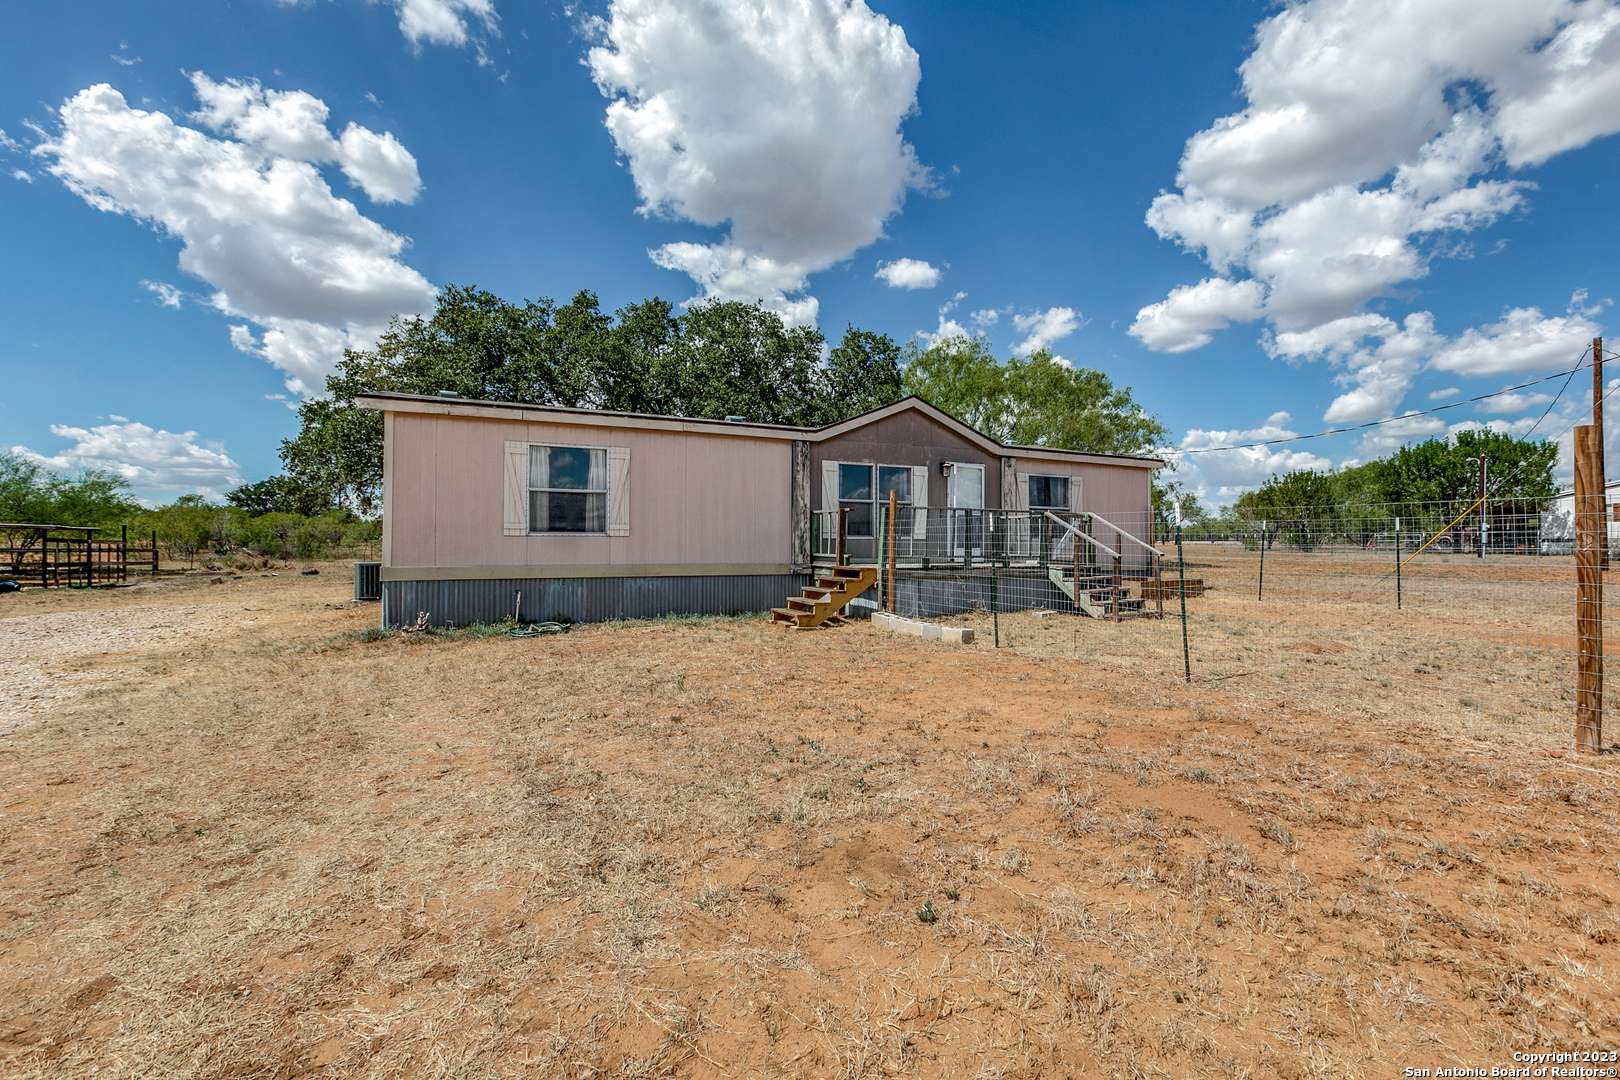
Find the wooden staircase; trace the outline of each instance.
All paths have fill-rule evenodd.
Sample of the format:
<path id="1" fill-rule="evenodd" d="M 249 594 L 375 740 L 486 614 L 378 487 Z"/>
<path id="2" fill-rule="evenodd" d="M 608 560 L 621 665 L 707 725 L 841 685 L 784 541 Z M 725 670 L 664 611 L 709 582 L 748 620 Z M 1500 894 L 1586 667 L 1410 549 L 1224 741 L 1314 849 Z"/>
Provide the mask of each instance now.
<path id="1" fill-rule="evenodd" d="M 826 570 L 819 570 L 814 584 L 804 587 L 800 596 L 787 598 L 786 607 L 771 609 L 772 623 L 804 629 L 812 629 L 827 625 L 838 625 L 846 621 L 838 614 L 850 601 L 863 594 L 876 583 L 878 570 L 874 567 L 857 567 L 838 565 Z"/>
<path id="2" fill-rule="evenodd" d="M 1146 617 L 1157 613 L 1147 610 L 1145 598 L 1130 595 L 1128 587 L 1115 587 L 1111 576 L 1093 568 L 1081 566 L 1078 581 L 1073 575 L 1071 566 L 1049 566 L 1048 575 L 1053 584 L 1072 600 L 1081 611 L 1094 618 L 1104 619 Z"/>

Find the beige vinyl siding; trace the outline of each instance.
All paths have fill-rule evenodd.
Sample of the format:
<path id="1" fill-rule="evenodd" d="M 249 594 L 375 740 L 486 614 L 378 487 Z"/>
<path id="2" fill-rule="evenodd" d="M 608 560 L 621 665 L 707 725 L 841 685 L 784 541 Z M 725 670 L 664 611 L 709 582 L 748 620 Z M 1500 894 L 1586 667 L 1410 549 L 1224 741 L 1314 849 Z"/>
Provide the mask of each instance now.
<path id="1" fill-rule="evenodd" d="M 1071 478 L 1071 507 L 1103 516 L 1151 543 L 1151 469 L 1088 463 L 1072 463 L 1046 459 L 1016 458 L 1020 507 L 1027 506 L 1029 475 L 1067 476 Z M 1080 484 L 1080 505 L 1073 506 L 1072 493 L 1074 483 Z"/>
<path id="2" fill-rule="evenodd" d="M 791 442 L 680 432 L 408 413 L 393 414 L 384 479 L 389 488 L 386 565 L 425 567 L 664 565 L 786 565 L 791 557 Z M 610 469 L 621 468 L 627 500 L 610 510 L 608 534 L 508 534 L 504 474 L 507 442 L 610 447 Z"/>

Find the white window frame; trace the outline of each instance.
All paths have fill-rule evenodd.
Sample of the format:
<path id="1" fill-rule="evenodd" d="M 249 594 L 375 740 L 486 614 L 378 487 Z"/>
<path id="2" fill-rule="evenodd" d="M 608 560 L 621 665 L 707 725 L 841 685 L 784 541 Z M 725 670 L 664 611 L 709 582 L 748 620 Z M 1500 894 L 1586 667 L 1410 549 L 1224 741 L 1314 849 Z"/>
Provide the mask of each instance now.
<path id="1" fill-rule="evenodd" d="M 879 505 L 887 506 L 887 498 L 881 495 L 880 469 L 900 470 L 906 474 L 908 491 L 911 498 L 897 501 L 897 514 L 900 521 L 906 520 L 904 514 L 915 506 L 914 466 L 872 461 L 833 461 L 837 471 L 836 492 L 841 495 L 841 471 L 844 465 L 869 469 L 871 500 L 837 498 L 834 510 L 841 509 L 844 505 L 867 502 L 871 507 L 870 517 L 872 532 L 867 534 L 857 534 L 852 531 L 846 534 L 847 538 L 864 540 L 877 539 Z M 910 536 L 910 529 L 905 533 Z"/>
<path id="2" fill-rule="evenodd" d="M 599 445 L 572 443 L 538 443 L 532 442 L 527 444 L 531 462 L 534 449 L 564 449 L 602 452 L 604 456 L 603 467 L 604 487 L 600 489 L 584 488 L 529 487 L 527 472 L 524 478 L 524 494 L 529 536 L 573 536 L 596 537 L 609 535 L 608 524 L 611 515 L 612 487 L 612 467 L 610 447 Z M 533 516 L 533 496 L 535 492 L 594 495 L 601 495 L 604 501 L 603 516 L 603 528 L 599 530 L 571 530 L 537 529 Z"/>

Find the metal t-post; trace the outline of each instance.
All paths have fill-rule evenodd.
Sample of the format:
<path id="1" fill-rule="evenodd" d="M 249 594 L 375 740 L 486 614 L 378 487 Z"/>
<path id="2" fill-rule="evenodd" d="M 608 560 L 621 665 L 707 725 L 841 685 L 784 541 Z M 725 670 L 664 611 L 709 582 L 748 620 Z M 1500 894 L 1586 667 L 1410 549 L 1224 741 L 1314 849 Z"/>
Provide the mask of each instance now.
<path id="1" fill-rule="evenodd" d="M 1268 523 L 1263 520 L 1260 536 L 1260 554 L 1259 577 L 1257 601 L 1263 600 L 1264 575 L 1264 568 L 1265 554 L 1267 545 Z M 1179 534 L 1179 522 L 1178 524 L 1178 536 Z"/>
<path id="2" fill-rule="evenodd" d="M 1178 512 L 1176 531 L 1176 541 L 1178 560 L 1178 570 L 1184 661 L 1184 669 L 1185 681 L 1190 684 L 1190 649 L 1188 635 L 1186 601 L 1186 585 L 1182 530 L 1180 516 Z"/>

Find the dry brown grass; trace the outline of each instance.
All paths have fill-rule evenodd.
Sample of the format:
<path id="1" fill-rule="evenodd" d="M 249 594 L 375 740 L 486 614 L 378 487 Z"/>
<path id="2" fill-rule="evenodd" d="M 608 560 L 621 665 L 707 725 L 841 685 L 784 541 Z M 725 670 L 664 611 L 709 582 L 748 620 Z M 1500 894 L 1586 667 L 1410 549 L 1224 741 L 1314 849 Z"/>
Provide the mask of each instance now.
<path id="1" fill-rule="evenodd" d="M 1484 654 L 1496 609 L 1380 621 L 1371 608 L 1274 602 L 1252 615 L 1214 571 L 1192 626 L 1200 681 L 1180 686 L 1177 624 L 1035 620 L 1000 653 L 888 638 L 865 626 L 799 635 L 741 619 L 623 624 L 539 639 L 360 638 L 375 609 L 349 606 L 342 578 L 241 578 L 216 587 L 22 598 L 0 610 L 0 641 L 42 615 L 131 626 L 195 616 L 207 631 L 57 660 L 79 686 L 0 741 L 0 1071 L 9 1076 L 1067 1076 L 1386 1076 L 1402 1063 L 1501 1063 L 1511 1048 L 1557 1049 L 1611 1039 L 1620 993 L 1620 883 L 1613 758 L 1573 760 L 1552 645 L 1529 628 Z"/>

